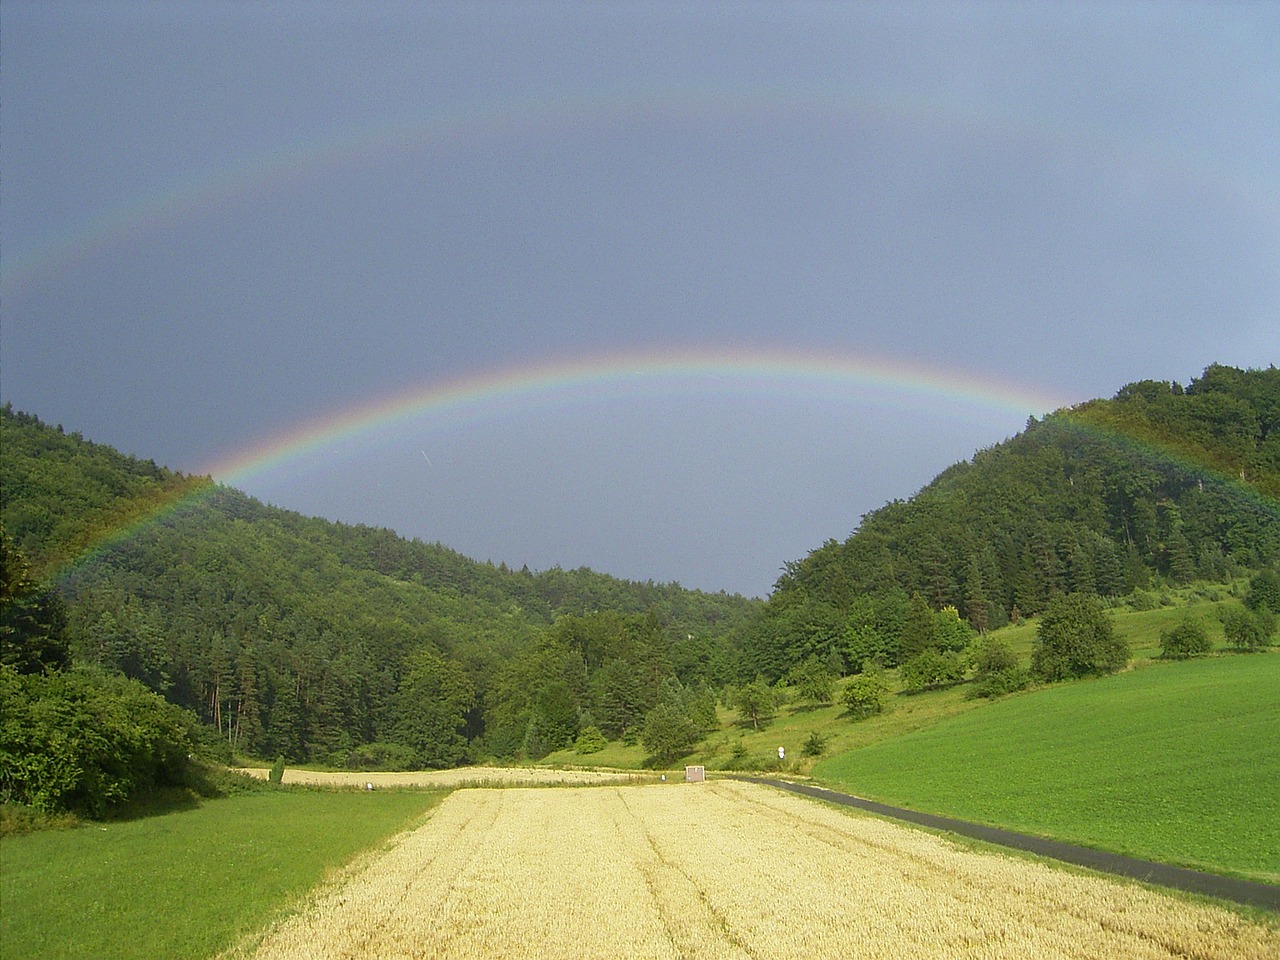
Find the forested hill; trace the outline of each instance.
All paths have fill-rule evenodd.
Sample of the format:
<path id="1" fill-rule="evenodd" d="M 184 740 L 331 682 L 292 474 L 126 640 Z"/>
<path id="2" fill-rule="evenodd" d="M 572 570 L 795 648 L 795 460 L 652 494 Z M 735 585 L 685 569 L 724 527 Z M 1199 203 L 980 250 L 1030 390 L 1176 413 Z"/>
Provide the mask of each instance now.
<path id="1" fill-rule="evenodd" d="M 775 680 L 814 658 L 829 670 L 858 670 L 868 659 L 895 666 L 914 650 L 963 650 L 977 632 L 1041 611 L 1057 595 L 1081 592 L 1118 597 L 1146 587 L 1228 577 L 1280 564 L 1280 369 L 1242 370 L 1216 365 L 1188 385 L 1148 381 L 1029 423 L 1021 434 L 943 472 L 917 495 L 871 512 L 845 542 L 830 541 L 786 569 L 767 603 L 666 585 L 627 582 L 587 570 L 515 571 L 468 559 L 443 546 L 405 540 L 390 531 L 332 523 L 264 505 L 242 493 L 126 456 L 4 407 L 0 412 L 0 513 L 5 604 L 0 659 L 12 666 L 34 650 L 60 666 L 67 659 L 132 677 L 200 716 L 226 745 L 252 755 L 360 766 L 445 766 L 485 757 L 536 759 L 584 734 L 612 739 L 636 735 L 651 712 L 714 719 L 713 688 L 762 676 Z M 10 628 L 14 609 L 27 616 L 25 640 Z"/>
<path id="2" fill-rule="evenodd" d="M 377 763 L 449 765 L 481 753 L 535 755 L 565 743 L 593 707 L 593 675 L 610 661 L 617 676 L 635 679 L 621 725 L 652 703 L 661 680 L 692 686 L 724 679 L 729 634 L 748 620 L 760 602 L 662 584 L 628 582 L 588 570 L 516 571 L 471 560 L 443 546 L 404 539 L 387 530 L 333 523 L 265 505 L 242 493 L 120 454 L 6 407 L 0 410 L 0 516 L 6 536 L 39 581 L 55 578 L 67 608 L 67 634 L 75 660 L 123 672 L 198 714 L 239 750 L 257 755 Z M 68 563 L 105 538 L 89 562 Z"/>
<path id="3" fill-rule="evenodd" d="M 998 626 L 1017 616 L 1039 613 L 1054 594 L 1082 591 L 1117 597 L 1158 582 L 1183 583 L 1198 578 L 1216 579 L 1280 562 L 1280 368 L 1242 370 L 1215 364 L 1184 388 L 1177 383 L 1145 381 L 1124 386 L 1113 399 L 1092 401 L 1030 422 L 1023 433 L 943 472 L 909 501 L 895 501 L 865 516 L 857 530 L 842 542 L 830 541 L 786 569 L 747 641 L 746 665 L 770 676 L 780 675 L 806 657 L 837 652 L 855 669 L 867 657 L 895 663 L 909 598 L 916 594 L 935 612 L 951 605 L 977 630 Z"/>

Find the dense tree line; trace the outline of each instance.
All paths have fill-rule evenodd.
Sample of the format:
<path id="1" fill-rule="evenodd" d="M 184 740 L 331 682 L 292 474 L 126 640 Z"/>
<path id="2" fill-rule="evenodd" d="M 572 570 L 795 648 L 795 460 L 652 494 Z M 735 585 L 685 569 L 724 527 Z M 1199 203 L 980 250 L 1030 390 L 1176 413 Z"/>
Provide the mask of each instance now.
<path id="1" fill-rule="evenodd" d="M 1054 599 L 1073 593 L 1113 598 L 1153 584 L 1223 579 L 1280 563 L 1280 369 L 1242 370 L 1214 364 L 1187 386 L 1148 380 L 1123 387 L 1112 400 L 1096 400 L 1029 422 L 1022 433 L 946 470 L 909 501 L 895 501 L 865 516 L 857 530 L 842 542 L 830 540 L 803 559 L 786 566 L 765 609 L 744 635 L 743 662 L 749 672 L 777 678 L 808 657 L 839 655 L 853 671 L 869 659 L 893 667 L 920 655 L 919 632 L 906 626 L 922 605 L 935 612 L 952 607 L 979 634 L 1021 617 L 1044 613 Z"/>
<path id="2" fill-rule="evenodd" d="M 883 668 L 897 668 L 908 692 L 950 684 L 974 670 L 979 695 L 999 695 L 1028 681 L 1009 650 L 981 635 L 1019 617 L 1041 615 L 1051 639 L 1066 607 L 1070 623 L 1096 611 L 1096 600 L 1156 584 L 1229 577 L 1280 563 L 1280 371 L 1211 367 L 1189 385 L 1148 381 L 1128 385 L 1115 396 L 1029 421 L 1023 433 L 943 472 L 917 495 L 870 513 L 846 540 L 828 542 L 785 569 L 767 603 L 662 584 L 627 582 L 588 570 L 510 570 L 384 530 L 334 523 L 267 506 L 235 490 L 138 460 L 3 406 L 0 410 L 0 488 L 5 604 L 0 614 L 0 660 L 10 672 L 4 691 L 15 703 L 75 684 L 38 679 L 49 672 L 122 678 L 192 714 L 227 748 L 246 755 L 367 767 L 449 766 L 484 757 L 535 759 L 572 744 L 589 751 L 608 738 L 640 742 L 657 758 L 677 757 L 709 729 L 720 694 L 752 725 L 766 724 L 777 704 L 772 682 L 785 679 L 804 702 L 829 703 L 837 674 L 862 672 L 843 694 L 851 716 L 866 716 L 884 707 Z M 1045 645 L 1033 667 L 1038 680 L 1115 669 L 1124 652 L 1109 643 L 1103 623 L 1089 641 L 1104 655 L 1090 660 L 1073 648 L 1086 640 L 1067 631 L 1068 647 Z M 1229 641 L 1242 648 L 1266 642 L 1280 604 L 1261 574 L 1258 608 L 1226 625 Z"/>
<path id="3" fill-rule="evenodd" d="M 270 507 L 232 489 L 130 458 L 6 407 L 1 410 L 0 515 L 14 550 L 26 555 L 24 596 L 52 596 L 65 623 L 64 650 L 74 662 L 130 678 L 194 713 L 236 751 L 250 755 L 372 766 L 449 766 L 480 755 L 535 757 L 573 742 L 583 727 L 594 724 L 612 736 L 640 736 L 645 714 L 657 705 L 664 681 L 697 690 L 731 674 L 731 637 L 758 603 L 736 596 L 688 591 L 675 584 L 632 583 L 587 570 L 529 572 L 470 560 L 444 546 L 407 540 L 387 530 L 333 523 Z"/>
<path id="4" fill-rule="evenodd" d="M 173 705 L 134 680 L 90 668 L 72 668 L 61 596 L 31 579 L 26 559 L 0 530 L 0 803 L 18 803 L 51 813 L 74 812 L 98 817 L 157 789 L 190 785 L 193 781 L 189 753 L 196 746 L 195 717 Z"/>

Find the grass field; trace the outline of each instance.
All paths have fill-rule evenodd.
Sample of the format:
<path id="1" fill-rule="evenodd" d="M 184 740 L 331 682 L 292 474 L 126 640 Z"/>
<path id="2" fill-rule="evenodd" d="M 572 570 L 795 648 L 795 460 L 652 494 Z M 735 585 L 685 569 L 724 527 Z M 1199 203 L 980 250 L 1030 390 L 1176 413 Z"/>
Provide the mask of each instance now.
<path id="1" fill-rule="evenodd" d="M 1107 678 L 1063 684 L 1015 696 L 901 737 L 882 741 L 817 764 L 817 778 L 861 796 L 1159 860 L 1280 883 L 1280 654 L 1258 654 L 1151 665 Z"/>
<path id="2" fill-rule="evenodd" d="M 117 960 L 204 960 L 261 926 L 361 851 L 412 824 L 444 796 L 443 792 L 376 792 L 260 791 L 208 802 L 197 809 L 137 820 L 7 837 L 0 841 L 0 955 L 6 960 L 85 960 L 90 957 Z"/>
<path id="3" fill-rule="evenodd" d="M 815 708 L 784 704 L 773 721 L 758 732 L 740 723 L 735 711 L 720 708 L 720 728 L 708 736 L 682 763 L 701 763 L 712 769 L 744 769 L 733 757 L 736 746 L 746 753 L 746 769 L 773 769 L 778 747 L 783 745 L 789 760 L 782 772 L 809 773 L 814 763 L 799 752 L 811 732 L 827 740 L 825 754 L 831 756 L 895 738 L 989 705 L 988 701 L 967 699 L 968 684 L 916 694 L 901 693 L 895 671 L 890 671 L 891 703 L 888 712 L 859 722 L 851 722 L 840 705 Z M 1240 605 L 1238 600 L 1211 600 L 1198 595 L 1206 590 L 1186 588 L 1173 595 L 1173 605 L 1138 612 L 1121 607 L 1111 612 L 1118 632 L 1129 642 L 1134 665 L 1144 665 L 1159 658 L 1162 633 L 1189 618 L 1199 619 L 1205 626 L 1212 643 L 1221 651 L 1224 642 L 1219 613 L 1226 608 Z M 541 762 L 552 765 L 589 764 L 621 769 L 640 769 L 646 761 L 646 752 L 641 745 L 627 745 L 614 740 L 600 752 L 583 756 L 570 749 L 555 752 Z M 1024 665 L 1029 666 L 1038 620 L 1029 619 L 991 633 L 1009 643 Z M 1215 586 L 1208 592 L 1225 594 L 1228 588 Z"/>
<path id="4" fill-rule="evenodd" d="M 391 850 L 317 896 L 306 910 L 275 927 L 252 955 L 257 960 L 287 960 L 362 957 L 396 958 L 769 957 L 811 960 L 934 956 L 986 958 L 1273 958 L 1280 954 L 1280 930 L 1226 911 L 1107 879 L 1069 873 L 1030 861 L 962 848 L 936 836 L 745 783 L 722 782 L 552 790 L 466 790 L 453 793 L 427 822 Z"/>

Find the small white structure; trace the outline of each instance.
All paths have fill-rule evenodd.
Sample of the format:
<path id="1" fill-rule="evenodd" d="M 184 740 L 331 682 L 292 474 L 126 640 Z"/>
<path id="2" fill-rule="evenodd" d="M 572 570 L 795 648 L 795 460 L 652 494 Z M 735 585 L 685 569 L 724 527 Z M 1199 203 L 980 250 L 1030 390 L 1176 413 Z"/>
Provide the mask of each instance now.
<path id="1" fill-rule="evenodd" d="M 778 750 L 778 756 L 780 760 L 785 760 L 785 748 L 779 745 Z"/>
<path id="2" fill-rule="evenodd" d="M 686 766 L 685 771 L 686 782 L 705 782 L 705 767 L 701 765 Z"/>

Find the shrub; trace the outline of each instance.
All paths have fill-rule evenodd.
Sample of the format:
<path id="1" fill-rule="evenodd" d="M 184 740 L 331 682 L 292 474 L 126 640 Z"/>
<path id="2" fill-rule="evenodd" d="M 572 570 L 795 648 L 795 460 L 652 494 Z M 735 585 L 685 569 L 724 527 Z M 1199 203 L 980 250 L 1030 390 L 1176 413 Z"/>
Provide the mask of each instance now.
<path id="1" fill-rule="evenodd" d="M 989 637 L 978 647 L 975 658 L 975 677 L 971 695 L 980 698 L 996 697 L 1022 689 L 1027 683 L 1027 674 L 1020 666 L 1016 656 L 1008 642 L 1002 639 Z"/>
<path id="2" fill-rule="evenodd" d="M 10 667 L 0 665 L 0 803 L 20 803 L 48 813 L 71 812 L 98 818 L 152 790 L 187 786 L 194 717 L 129 679 L 82 670 L 20 676 Z"/>
<path id="3" fill-rule="evenodd" d="M 660 703 L 647 714 L 641 741 L 646 750 L 659 762 L 668 762 L 689 752 L 699 739 L 699 732 L 693 720 L 677 707 L 669 703 Z"/>
<path id="4" fill-rule="evenodd" d="M 580 733 L 575 742 L 575 752 L 581 755 L 593 754 L 603 749 L 607 744 L 607 739 L 597 726 L 587 726 Z"/>
<path id="5" fill-rule="evenodd" d="M 1032 655 L 1031 674 L 1039 679 L 1050 682 L 1085 676 L 1116 672 L 1127 664 L 1129 655 L 1127 642 L 1116 634 L 1113 621 L 1097 596 L 1077 593 L 1059 597 L 1051 601 L 1038 626 Z"/>
<path id="6" fill-rule="evenodd" d="M 271 784 L 278 785 L 282 784 L 285 767 L 285 761 L 284 757 L 279 757 L 269 770 L 268 779 Z"/>
<path id="7" fill-rule="evenodd" d="M 1173 628 L 1161 632 L 1161 656 L 1168 659 L 1186 659 L 1207 654 L 1211 648 L 1211 642 L 1204 624 L 1199 619 L 1189 618 Z"/>
<path id="8" fill-rule="evenodd" d="M 883 712 L 887 706 L 887 686 L 880 671 L 870 671 L 855 676 L 848 684 L 842 697 L 842 702 L 852 719 L 863 719 Z"/>
<path id="9" fill-rule="evenodd" d="M 954 652 L 943 652 L 928 648 L 901 666 L 900 673 L 906 690 L 913 692 L 957 683 L 963 680 L 965 669 L 961 658 Z"/>
<path id="10" fill-rule="evenodd" d="M 801 748 L 802 755 L 809 757 L 816 757 L 821 756 L 825 749 L 828 738 L 821 735 L 816 731 L 811 731 Z"/>
<path id="11" fill-rule="evenodd" d="M 825 663 L 812 656 L 793 668 L 788 677 L 788 681 L 795 689 L 799 699 L 816 705 L 831 704 L 834 699 L 835 674 L 829 669 Z"/>
<path id="12" fill-rule="evenodd" d="M 1244 601 L 1246 606 L 1253 612 L 1267 611 L 1280 614 L 1280 575 L 1270 569 L 1259 573 L 1251 579 L 1248 592 Z"/>
<path id="13" fill-rule="evenodd" d="M 346 758 L 346 765 L 349 769 L 365 771 L 393 771 L 410 770 L 415 767 L 416 754 L 412 748 L 398 743 L 375 742 L 360 745 L 352 749 Z"/>
<path id="14" fill-rule="evenodd" d="M 1268 645 L 1270 632 L 1267 616 L 1254 614 L 1245 609 L 1233 608 L 1226 611 L 1222 616 L 1225 639 L 1229 645 L 1240 650 L 1260 649 Z"/>
<path id="15" fill-rule="evenodd" d="M 969 623 L 962 619 L 954 606 L 946 606 L 935 614 L 937 625 L 937 645 L 940 650 L 957 653 L 966 649 L 978 634 Z"/>
<path id="16" fill-rule="evenodd" d="M 1131 609 L 1138 612 L 1153 610 L 1158 606 L 1154 597 L 1150 592 L 1141 590 L 1135 590 L 1130 596 L 1128 600 L 1128 604 Z"/>

